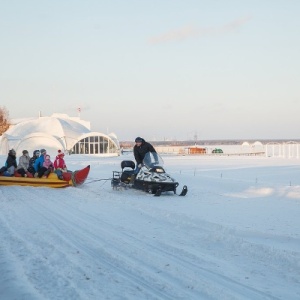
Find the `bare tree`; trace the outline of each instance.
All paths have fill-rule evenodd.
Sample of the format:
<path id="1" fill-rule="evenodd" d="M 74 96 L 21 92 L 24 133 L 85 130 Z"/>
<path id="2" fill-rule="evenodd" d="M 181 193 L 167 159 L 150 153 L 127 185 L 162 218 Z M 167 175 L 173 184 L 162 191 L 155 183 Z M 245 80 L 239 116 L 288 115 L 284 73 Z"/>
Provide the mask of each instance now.
<path id="1" fill-rule="evenodd" d="M 10 125 L 9 118 L 9 114 L 8 110 L 4 107 L 1 107 L 0 105 L 0 136 L 5 132 L 6 132 Z"/>

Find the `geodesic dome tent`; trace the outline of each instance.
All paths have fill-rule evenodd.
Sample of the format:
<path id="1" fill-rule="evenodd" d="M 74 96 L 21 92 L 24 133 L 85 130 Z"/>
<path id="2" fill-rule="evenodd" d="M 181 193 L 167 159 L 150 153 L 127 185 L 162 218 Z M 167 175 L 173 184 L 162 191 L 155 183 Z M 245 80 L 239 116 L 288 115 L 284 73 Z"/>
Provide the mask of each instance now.
<path id="1" fill-rule="evenodd" d="M 19 120 L 15 120 L 12 125 L 0 138 L 0 154 L 6 155 L 9 149 L 16 149 L 17 155 L 21 155 L 23 149 L 29 150 L 30 156 L 34 150 L 44 148 L 51 154 L 56 155 L 58 149 L 66 153 L 73 154 L 119 154 L 120 146 L 115 134 L 111 134 L 107 135 L 99 132 L 92 132 L 90 129 L 90 123 L 77 117 L 72 118 L 64 114 L 54 114 L 49 117 L 42 117 Z"/>

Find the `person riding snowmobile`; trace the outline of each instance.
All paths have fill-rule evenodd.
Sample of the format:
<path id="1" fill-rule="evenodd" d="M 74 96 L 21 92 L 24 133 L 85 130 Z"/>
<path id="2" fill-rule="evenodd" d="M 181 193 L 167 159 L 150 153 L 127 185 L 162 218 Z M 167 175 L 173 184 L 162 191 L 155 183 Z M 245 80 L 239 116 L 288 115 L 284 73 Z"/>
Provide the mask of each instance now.
<path id="1" fill-rule="evenodd" d="M 152 152 L 148 151 L 145 155 L 141 167 L 135 176 L 134 171 L 136 165 L 134 161 L 130 160 L 123 160 L 121 163 L 121 172 L 117 171 L 113 171 L 113 177 L 111 183 L 113 189 L 132 188 L 145 191 L 145 192 L 159 196 L 163 193 L 173 191 L 176 195 L 176 190 L 179 184 L 172 176 L 167 173 L 163 167 L 164 162 L 162 158 L 157 152 Z M 186 185 L 184 185 L 181 192 L 178 196 L 185 196 L 188 190 Z"/>
<path id="2" fill-rule="evenodd" d="M 142 166 L 142 163 L 145 156 L 147 152 L 157 153 L 153 146 L 142 138 L 141 137 L 137 137 L 135 140 L 135 144 L 136 143 L 133 149 L 134 156 L 136 161 L 136 167 L 134 171 L 134 174 L 137 174 Z M 158 159 L 159 158 L 155 159 L 158 160 Z"/>

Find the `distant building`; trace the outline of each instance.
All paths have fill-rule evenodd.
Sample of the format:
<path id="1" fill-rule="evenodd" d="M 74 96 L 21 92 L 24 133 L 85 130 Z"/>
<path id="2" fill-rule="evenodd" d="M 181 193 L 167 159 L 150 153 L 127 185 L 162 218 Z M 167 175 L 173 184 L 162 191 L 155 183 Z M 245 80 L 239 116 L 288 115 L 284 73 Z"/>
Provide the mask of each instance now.
<path id="1" fill-rule="evenodd" d="M 193 147 L 188 147 L 188 154 L 205 154 L 207 153 L 206 148 L 199 147 L 195 146 L 191 146 Z"/>
<path id="2" fill-rule="evenodd" d="M 17 155 L 21 155 L 23 149 L 29 150 L 30 156 L 34 150 L 44 148 L 50 153 L 56 154 L 58 149 L 70 154 L 112 154 L 119 155 L 120 149 L 119 142 L 116 135 L 112 133 L 107 135 L 99 132 L 94 132 L 90 130 L 90 122 L 82 120 L 78 117 L 70 117 L 65 114 L 54 114 L 51 116 L 16 120 L 12 120 L 10 128 L 0 137 L 0 154 L 4 155 L 7 154 L 9 149 L 16 149 Z"/>
<path id="3" fill-rule="evenodd" d="M 223 150 L 219 148 L 215 148 L 216 149 L 212 150 L 212 153 L 215 154 L 223 154 Z"/>

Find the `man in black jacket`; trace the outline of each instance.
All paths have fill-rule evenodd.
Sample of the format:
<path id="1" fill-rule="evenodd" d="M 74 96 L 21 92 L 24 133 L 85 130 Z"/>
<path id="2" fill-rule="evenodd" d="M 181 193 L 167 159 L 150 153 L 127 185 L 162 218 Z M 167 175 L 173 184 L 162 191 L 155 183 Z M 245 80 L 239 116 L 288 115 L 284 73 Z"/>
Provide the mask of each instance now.
<path id="1" fill-rule="evenodd" d="M 142 166 L 142 163 L 145 156 L 147 152 L 152 152 L 156 153 L 156 151 L 152 145 L 144 140 L 143 138 L 139 137 L 138 136 L 135 140 L 135 145 L 133 149 L 134 156 L 136 161 L 136 166 L 135 173 L 136 175 Z"/>
<path id="2" fill-rule="evenodd" d="M 131 177 L 130 183 L 133 184 L 137 173 L 138 173 L 142 166 L 143 160 L 147 152 L 152 152 L 156 153 L 156 151 L 152 145 L 144 140 L 143 138 L 139 137 L 138 136 L 135 140 L 135 146 L 133 147 L 133 151 L 136 162 L 136 167 L 134 171 L 134 173 Z"/>
<path id="3" fill-rule="evenodd" d="M 134 155 L 137 165 L 140 165 L 141 165 L 145 156 L 147 152 L 155 152 L 156 154 L 156 151 L 152 145 L 144 140 L 143 138 L 139 137 L 138 136 L 135 140 L 135 145 L 133 149 Z M 140 167 L 142 166 L 138 166 Z"/>

